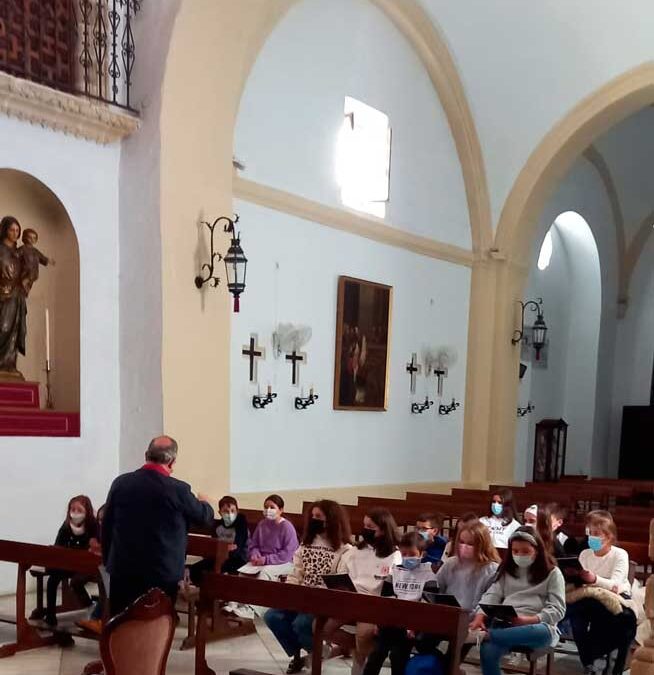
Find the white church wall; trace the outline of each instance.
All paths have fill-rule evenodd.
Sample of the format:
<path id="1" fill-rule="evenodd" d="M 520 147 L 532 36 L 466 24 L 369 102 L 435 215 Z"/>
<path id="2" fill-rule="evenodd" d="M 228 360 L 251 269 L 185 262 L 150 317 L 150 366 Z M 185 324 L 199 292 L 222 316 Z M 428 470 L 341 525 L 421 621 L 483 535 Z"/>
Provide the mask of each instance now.
<path id="1" fill-rule="evenodd" d="M 585 97 L 625 71 L 651 61 L 651 22 L 642 19 L 651 15 L 651 3 L 647 0 L 634 0 L 627 5 L 604 0 L 592 6 L 582 0 L 544 0 L 538 3 L 516 3 L 511 0 L 488 2 L 477 0 L 464 4 L 442 0 L 420 0 L 444 34 L 458 68 L 479 133 L 486 167 L 495 227 L 508 193 L 531 153 L 551 128 Z M 615 41 L 615 35 L 629 36 L 628 40 Z"/>
<path id="2" fill-rule="evenodd" d="M 241 217 L 243 240 L 249 258 L 248 289 L 242 301 L 240 314 L 233 315 L 231 361 L 231 489 L 237 492 L 438 481 L 460 480 L 463 424 L 462 408 L 448 417 L 440 417 L 434 408 L 422 415 L 410 414 L 409 377 L 404 368 L 414 350 L 420 353 L 424 344 L 455 346 L 460 357 L 445 384 L 444 400 L 464 398 L 470 269 L 413 254 L 241 201 L 234 206 Z M 391 285 L 394 289 L 392 316 L 388 411 L 383 413 L 336 411 L 332 410 L 337 289 L 338 275 L 347 275 Z M 290 366 L 272 358 L 271 334 L 278 321 L 311 325 L 314 335 L 307 346 L 308 362 L 301 370 L 301 383 L 306 396 L 312 384 L 321 399 L 310 409 L 301 413 L 293 409 L 293 398 L 301 392 L 290 385 Z M 253 410 L 250 400 L 258 388 L 248 383 L 248 362 L 240 352 L 254 331 L 267 350 L 267 360 L 259 365 L 259 382 L 263 394 L 269 382 L 280 397 L 264 411 Z M 420 377 L 415 400 L 424 400 L 426 381 Z M 433 377 L 428 386 L 432 397 L 436 389 Z"/>
<path id="3" fill-rule="evenodd" d="M 304 0 L 293 7 L 268 38 L 251 73 L 241 101 L 234 147 L 235 156 L 247 165 L 241 176 L 333 206 L 341 206 L 340 191 L 336 181 L 335 164 L 336 141 L 343 119 L 344 96 L 354 97 L 389 115 L 392 135 L 390 200 L 386 212 L 388 223 L 410 232 L 468 248 L 471 243 L 467 203 L 459 161 L 449 127 L 432 84 L 415 51 L 384 14 L 368 0 Z"/>
<path id="4" fill-rule="evenodd" d="M 162 285 L 160 171 L 161 140 L 160 131 L 161 88 L 174 20 L 181 0 L 157 0 L 156 3 L 143 3 L 135 25 L 138 54 L 133 75 L 134 96 L 143 110 L 139 132 L 123 142 L 120 163 L 120 357 L 121 364 L 120 385 L 121 416 L 120 471 L 133 470 L 141 464 L 147 444 L 152 437 L 163 433 L 162 389 Z M 158 35 L 158 40 L 151 40 L 150 35 Z"/>
<path id="5" fill-rule="evenodd" d="M 79 244 L 80 262 L 80 362 L 81 438 L 0 437 L 3 470 L 0 476 L 0 491 L 3 538 L 51 544 L 64 517 L 68 498 L 81 493 L 88 494 L 98 506 L 104 501 L 109 484 L 117 472 L 120 416 L 119 380 L 118 305 L 118 170 L 120 146 L 104 147 L 0 116 L 0 146 L 2 150 L 2 167 L 16 169 L 32 175 L 51 189 L 64 205 L 75 229 Z M 0 593 L 9 591 L 15 586 L 15 569 L 4 565 L 0 570 Z M 10 204 L 3 204 L 2 210 L 10 210 Z"/>
<path id="6" fill-rule="evenodd" d="M 611 435 L 611 447 L 613 451 L 610 457 L 610 465 L 614 474 L 618 469 L 623 407 L 629 405 L 649 405 L 652 379 L 654 356 L 654 283 L 654 238 L 650 237 L 634 272 L 630 289 L 630 299 L 625 318 L 618 323 L 614 376 L 616 383 L 613 397 Z"/>

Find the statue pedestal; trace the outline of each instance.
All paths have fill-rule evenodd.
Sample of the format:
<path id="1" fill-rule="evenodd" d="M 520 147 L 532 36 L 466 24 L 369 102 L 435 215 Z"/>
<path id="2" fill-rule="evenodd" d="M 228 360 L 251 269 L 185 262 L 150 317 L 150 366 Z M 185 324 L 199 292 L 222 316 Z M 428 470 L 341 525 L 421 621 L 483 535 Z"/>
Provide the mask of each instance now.
<path id="1" fill-rule="evenodd" d="M 78 412 L 72 413 L 40 409 L 39 382 L 16 382 L 0 382 L 0 436 L 80 437 L 80 416 Z"/>

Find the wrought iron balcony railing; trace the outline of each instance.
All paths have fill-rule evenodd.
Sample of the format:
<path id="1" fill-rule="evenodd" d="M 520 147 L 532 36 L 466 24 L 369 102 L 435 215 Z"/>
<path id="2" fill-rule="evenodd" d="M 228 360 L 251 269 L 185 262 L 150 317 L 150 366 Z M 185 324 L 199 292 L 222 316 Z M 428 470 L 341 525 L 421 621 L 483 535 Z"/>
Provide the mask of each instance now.
<path id="1" fill-rule="evenodd" d="M 140 10 L 141 0 L 0 0 L 0 69 L 12 75 L 71 93 L 78 94 L 135 112 L 132 99 L 132 76 L 136 55 L 136 47 L 133 28 L 135 18 Z"/>

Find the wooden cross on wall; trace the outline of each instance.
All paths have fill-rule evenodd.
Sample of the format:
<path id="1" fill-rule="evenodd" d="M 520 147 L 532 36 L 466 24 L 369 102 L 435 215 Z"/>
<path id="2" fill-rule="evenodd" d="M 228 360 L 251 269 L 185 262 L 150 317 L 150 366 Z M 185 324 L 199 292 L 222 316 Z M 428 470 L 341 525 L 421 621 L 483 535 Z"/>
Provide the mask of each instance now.
<path id="1" fill-rule="evenodd" d="M 265 360 L 265 349 L 261 347 L 258 347 L 258 338 L 257 334 L 251 334 L 249 344 L 243 346 L 242 351 L 243 356 L 249 359 L 249 381 L 256 384 L 258 371 L 257 365 L 259 359 Z"/>
<path id="2" fill-rule="evenodd" d="M 412 394 L 415 394 L 416 388 L 417 377 L 421 372 L 422 366 L 418 364 L 417 359 L 417 354 L 413 353 L 411 358 L 411 362 L 406 364 L 406 370 L 410 375 L 411 381 L 410 390 Z"/>
<path id="3" fill-rule="evenodd" d="M 292 363 L 292 386 L 298 386 L 299 382 L 299 368 L 300 364 L 306 364 L 307 360 L 307 354 L 302 352 L 293 351 L 293 352 L 285 355 L 285 360 Z"/>

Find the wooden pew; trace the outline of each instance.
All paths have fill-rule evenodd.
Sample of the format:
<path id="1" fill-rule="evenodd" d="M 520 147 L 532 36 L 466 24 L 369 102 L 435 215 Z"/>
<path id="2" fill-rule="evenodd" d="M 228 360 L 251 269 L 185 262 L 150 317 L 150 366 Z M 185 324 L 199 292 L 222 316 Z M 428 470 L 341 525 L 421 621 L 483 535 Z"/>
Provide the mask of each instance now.
<path id="1" fill-rule="evenodd" d="M 235 617 L 228 617 L 222 614 L 219 602 L 215 602 L 206 636 L 207 642 L 212 642 L 230 638 L 244 636 L 256 632 L 254 622 L 250 620 L 245 620 Z M 214 573 L 218 574 L 223 563 L 228 557 L 227 544 L 211 537 L 194 534 L 189 534 L 187 544 L 187 554 L 193 556 L 215 560 Z M 183 641 L 180 648 L 182 651 L 195 648 L 197 627 L 197 606 L 199 595 L 194 594 L 183 599 L 187 602 L 188 623 L 187 628 L 187 636 Z"/>
<path id="2" fill-rule="evenodd" d="M 11 656 L 19 652 L 59 643 L 62 639 L 56 634 L 42 636 L 38 630 L 29 623 L 26 611 L 27 581 L 27 573 L 32 566 L 60 569 L 86 575 L 97 575 L 100 558 L 89 552 L 53 546 L 46 546 L 6 540 L 0 540 L 0 561 L 18 564 L 16 592 L 16 617 L 0 617 L 0 621 L 16 625 L 16 642 L 0 646 L 0 658 Z"/>
<path id="3" fill-rule="evenodd" d="M 459 675 L 460 652 L 468 629 L 469 617 L 468 612 L 462 609 L 345 592 L 283 584 L 240 577 L 229 577 L 217 575 L 206 575 L 201 586 L 195 669 L 196 675 L 215 675 L 206 662 L 206 629 L 212 606 L 216 598 L 263 606 L 281 608 L 314 615 L 316 619 L 313 642 L 312 675 L 320 675 L 322 664 L 322 632 L 327 618 L 336 618 L 347 623 L 365 622 L 389 626 L 402 626 L 408 629 L 436 634 L 449 642 L 449 657 L 446 671 L 448 675 Z"/>

